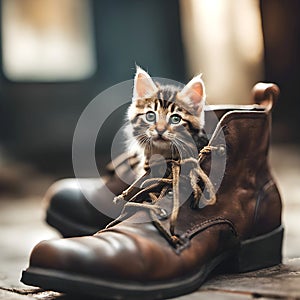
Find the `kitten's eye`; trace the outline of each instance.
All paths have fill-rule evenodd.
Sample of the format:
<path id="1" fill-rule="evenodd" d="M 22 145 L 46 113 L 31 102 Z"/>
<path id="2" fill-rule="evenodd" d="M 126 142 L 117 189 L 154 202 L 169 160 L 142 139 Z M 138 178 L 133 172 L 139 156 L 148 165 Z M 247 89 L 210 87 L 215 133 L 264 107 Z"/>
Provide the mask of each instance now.
<path id="1" fill-rule="evenodd" d="M 175 114 L 176 115 L 172 115 L 170 118 L 170 123 L 173 124 L 179 124 L 181 120 L 181 117 L 179 115 Z"/>
<path id="2" fill-rule="evenodd" d="M 147 112 L 146 115 L 146 120 L 150 122 L 154 122 L 156 120 L 156 116 L 154 112 Z"/>

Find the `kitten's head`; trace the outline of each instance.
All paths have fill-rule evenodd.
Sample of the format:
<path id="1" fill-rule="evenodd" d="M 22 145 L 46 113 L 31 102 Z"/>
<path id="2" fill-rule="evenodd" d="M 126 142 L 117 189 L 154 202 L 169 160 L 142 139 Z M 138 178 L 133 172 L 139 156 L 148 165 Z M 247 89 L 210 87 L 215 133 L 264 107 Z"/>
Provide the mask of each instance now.
<path id="1" fill-rule="evenodd" d="M 147 72 L 138 67 L 135 75 L 132 102 L 128 110 L 128 119 L 132 127 L 132 138 L 143 148 L 150 146 L 159 149 L 166 150 L 175 147 L 185 146 L 186 143 L 191 140 L 191 137 L 197 135 L 204 126 L 204 114 L 203 109 L 205 101 L 205 87 L 200 75 L 196 76 L 186 85 L 181 89 L 175 86 L 161 86 L 154 82 Z"/>

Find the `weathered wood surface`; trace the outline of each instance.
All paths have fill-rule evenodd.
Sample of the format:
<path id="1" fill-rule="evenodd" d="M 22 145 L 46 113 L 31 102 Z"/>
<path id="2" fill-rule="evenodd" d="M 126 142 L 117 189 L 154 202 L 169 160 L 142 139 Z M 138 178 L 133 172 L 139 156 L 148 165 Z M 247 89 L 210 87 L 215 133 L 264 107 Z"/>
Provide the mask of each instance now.
<path id="1" fill-rule="evenodd" d="M 276 298 L 281 297 L 286 298 L 290 297 L 293 298 L 300 297 L 300 258 L 295 259 L 290 259 L 286 261 L 281 265 L 270 268 L 264 269 L 258 271 L 241 274 L 231 275 L 225 275 L 219 276 L 211 280 L 204 285 L 203 289 L 222 291 L 226 292 L 241 293 L 239 294 L 248 293 L 254 295 L 255 297 L 259 297 L 263 296 Z"/>

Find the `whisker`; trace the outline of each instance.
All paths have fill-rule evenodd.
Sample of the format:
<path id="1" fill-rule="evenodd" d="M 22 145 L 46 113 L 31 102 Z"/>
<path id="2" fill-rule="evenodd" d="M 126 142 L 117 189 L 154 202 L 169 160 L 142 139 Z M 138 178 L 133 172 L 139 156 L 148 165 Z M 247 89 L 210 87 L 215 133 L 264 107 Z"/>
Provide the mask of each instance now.
<path id="1" fill-rule="evenodd" d="M 177 149 L 180 154 L 181 158 L 187 157 L 185 156 L 191 157 L 195 156 L 195 153 L 191 150 L 194 150 L 190 148 L 192 147 L 187 146 L 186 142 L 178 138 L 174 140 L 174 143 Z"/>

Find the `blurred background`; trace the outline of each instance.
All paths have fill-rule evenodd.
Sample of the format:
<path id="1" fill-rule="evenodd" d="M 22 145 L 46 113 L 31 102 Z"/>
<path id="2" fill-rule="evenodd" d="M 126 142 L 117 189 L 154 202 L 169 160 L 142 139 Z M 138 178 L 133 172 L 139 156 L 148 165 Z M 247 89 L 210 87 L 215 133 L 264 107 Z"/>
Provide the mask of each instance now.
<path id="1" fill-rule="evenodd" d="M 251 88 L 259 81 L 276 83 L 282 92 L 273 112 L 273 125 L 270 161 L 283 199 L 283 221 L 285 225 L 284 261 L 300 258 L 299 218 L 300 170 L 299 88 L 300 80 L 300 0 L 294 0 L 79 0 L 0 0 L 0 260 L 0 299 L 13 299 L 9 293 L 2 296 L 3 290 L 12 291 L 25 287 L 19 282 L 21 270 L 27 266 L 30 250 L 40 240 L 58 237 L 58 233 L 44 222 L 45 209 L 42 199 L 46 191 L 53 182 L 61 178 L 74 177 L 72 162 L 72 139 L 77 122 L 85 107 L 100 93 L 113 85 L 133 78 L 137 63 L 155 77 L 163 77 L 185 83 L 198 73 L 202 73 L 206 84 L 209 104 L 251 104 Z M 108 161 L 112 138 L 123 122 L 126 106 L 122 105 L 103 125 L 101 142 L 97 144 L 96 154 L 99 160 Z M 295 270 L 285 277 L 298 276 L 293 286 L 299 289 L 299 272 Z M 116 100 L 108 99 L 108 105 Z M 269 284 L 268 297 L 272 288 Z M 281 294 L 275 290 L 275 296 Z M 287 284 L 286 290 L 292 286 Z"/>
<path id="2" fill-rule="evenodd" d="M 300 2 L 296 0 L 243 0 L 239 1 L 209 0 L 126 0 L 105 1 L 101 0 L 1 0 L 0 73 L 0 144 L 2 157 L 8 157 L 34 165 L 38 169 L 61 177 L 73 175 L 71 156 L 73 135 L 77 120 L 85 107 L 97 94 L 116 83 L 133 78 L 136 63 L 147 69 L 152 76 L 163 77 L 185 82 L 198 73 L 202 73 L 207 86 L 209 104 L 226 103 L 249 104 L 251 87 L 258 81 L 274 82 L 279 85 L 281 92 L 280 100 L 274 111 L 273 122 L 273 141 L 277 143 L 299 143 L 300 133 L 298 129 L 297 90 L 299 84 Z M 110 131 L 103 141 L 107 141 L 97 151 L 106 154 L 111 136 Z M 119 116 L 107 128 L 117 128 L 123 121 L 121 110 Z"/>

